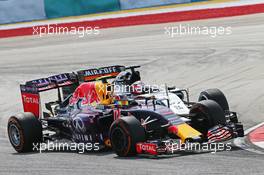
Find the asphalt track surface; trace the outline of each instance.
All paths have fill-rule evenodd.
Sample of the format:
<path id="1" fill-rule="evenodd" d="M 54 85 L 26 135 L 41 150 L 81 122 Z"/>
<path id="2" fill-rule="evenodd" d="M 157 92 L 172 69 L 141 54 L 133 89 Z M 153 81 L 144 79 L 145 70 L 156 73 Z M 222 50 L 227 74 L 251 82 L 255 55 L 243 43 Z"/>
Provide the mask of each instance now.
<path id="1" fill-rule="evenodd" d="M 132 158 L 119 158 L 114 154 L 110 152 L 80 154 L 64 152 L 51 152 L 27 154 L 16 154 L 8 141 L 6 130 L 7 120 L 10 115 L 20 112 L 22 108 L 19 90 L 19 83 L 36 78 L 43 77 L 57 73 L 73 71 L 89 67 L 94 67 L 117 64 L 132 65 L 142 65 L 142 75 L 145 82 L 160 84 L 166 83 L 180 87 L 189 88 L 193 100 L 197 99 L 199 92 L 210 87 L 216 87 L 222 89 L 229 100 L 231 109 L 238 112 L 241 120 L 247 128 L 264 120 L 264 92 L 263 88 L 264 82 L 264 36 L 263 32 L 264 26 L 264 14 L 196 21 L 185 23 L 174 23 L 117 28 L 102 30 L 100 35 L 81 38 L 74 36 L 49 36 L 40 38 L 35 36 L 0 39 L 0 89 L 1 93 L 0 104 L 0 174 L 129 174 L 256 174 L 262 175 L 264 171 L 264 156 L 236 148 L 223 152 L 199 154 L 179 154 L 172 158 L 152 159 L 138 157 Z M 164 27 L 180 25 L 178 24 L 197 26 L 232 26 L 232 34 L 220 36 L 215 38 L 203 35 L 194 35 L 170 37 L 164 34 Z"/>

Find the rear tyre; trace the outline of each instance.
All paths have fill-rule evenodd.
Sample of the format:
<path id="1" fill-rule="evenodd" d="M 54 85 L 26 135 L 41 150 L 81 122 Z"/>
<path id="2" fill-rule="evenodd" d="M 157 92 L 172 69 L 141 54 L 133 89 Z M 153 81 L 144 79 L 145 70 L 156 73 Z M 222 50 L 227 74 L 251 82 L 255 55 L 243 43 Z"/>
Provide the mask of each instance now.
<path id="1" fill-rule="evenodd" d="M 207 135 L 208 129 L 209 129 L 219 124 L 224 125 L 226 124 L 226 120 L 224 112 L 220 105 L 216 102 L 212 100 L 203 100 L 193 105 L 190 110 L 190 113 L 192 117 L 192 126 L 196 129 L 201 132 L 205 135 Z"/>
<path id="2" fill-rule="evenodd" d="M 34 151 L 33 148 L 36 149 L 40 144 L 42 140 L 42 126 L 40 122 L 32 113 L 28 112 L 24 113 L 21 113 L 16 115 L 9 118 L 8 123 L 8 134 L 11 145 L 13 146 L 16 151 L 20 153 L 25 152 L 29 152 Z"/>
<path id="3" fill-rule="evenodd" d="M 136 143 L 140 142 L 144 142 L 146 139 L 145 130 L 141 124 L 136 118 L 132 116 L 127 116 L 129 117 L 122 117 L 114 121 L 110 129 L 110 138 L 112 149 L 114 150 L 117 155 L 123 157 L 136 155 Z"/>
<path id="4" fill-rule="evenodd" d="M 218 89 L 208 89 L 200 93 L 198 100 L 199 101 L 208 100 L 212 100 L 216 102 L 221 106 L 224 111 L 229 111 L 229 105 L 225 96 L 223 92 Z"/>

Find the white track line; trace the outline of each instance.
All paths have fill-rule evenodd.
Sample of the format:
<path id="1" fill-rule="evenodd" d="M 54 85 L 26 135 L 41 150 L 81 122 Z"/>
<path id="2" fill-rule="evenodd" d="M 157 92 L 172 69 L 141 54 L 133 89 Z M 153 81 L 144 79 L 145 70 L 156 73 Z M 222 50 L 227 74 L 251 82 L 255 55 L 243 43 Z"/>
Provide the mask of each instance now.
<path id="1" fill-rule="evenodd" d="M 264 141 L 260 141 L 262 142 L 253 142 L 253 144 L 263 149 L 264 149 Z"/>
<path id="2" fill-rule="evenodd" d="M 244 150 L 258 154 L 263 154 L 264 156 L 264 152 L 256 149 L 251 146 L 247 143 L 246 144 L 245 137 L 241 138 L 241 137 L 239 138 L 235 138 L 233 142 L 234 145 Z"/>
<path id="3" fill-rule="evenodd" d="M 261 123 L 248 129 L 244 132 L 245 134 L 246 135 L 247 135 L 254 130 L 262 126 L 263 124 L 264 126 L 264 122 Z"/>
<path id="4" fill-rule="evenodd" d="M 233 142 L 235 146 L 236 146 L 244 150 L 255 153 L 260 154 L 264 154 L 264 151 L 261 151 L 253 148 L 247 143 L 246 143 L 245 139 L 249 133 L 260 127 L 264 125 L 264 122 L 261 123 L 250 128 L 244 131 L 245 135 L 243 138 L 235 138 Z M 250 142 L 253 144 L 263 149 L 264 149 L 264 142 Z M 256 144 L 257 143 L 259 144 Z"/>
<path id="5" fill-rule="evenodd" d="M 264 149 L 264 141 L 256 142 L 250 141 L 250 138 L 249 141 L 256 146 L 262 149 Z M 247 130 L 247 134 L 248 134 L 258 128 L 263 126 L 264 124 L 264 122 L 261 123 Z"/>

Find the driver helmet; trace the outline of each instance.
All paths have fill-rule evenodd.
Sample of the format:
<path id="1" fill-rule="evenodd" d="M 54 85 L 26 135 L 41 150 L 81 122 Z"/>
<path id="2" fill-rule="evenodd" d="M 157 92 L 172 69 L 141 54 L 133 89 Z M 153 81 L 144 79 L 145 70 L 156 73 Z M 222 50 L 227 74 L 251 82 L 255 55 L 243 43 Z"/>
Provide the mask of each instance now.
<path id="1" fill-rule="evenodd" d="M 131 73 L 127 71 L 124 71 L 120 72 L 117 76 L 115 80 L 117 82 L 126 84 L 129 83 L 131 77 Z"/>

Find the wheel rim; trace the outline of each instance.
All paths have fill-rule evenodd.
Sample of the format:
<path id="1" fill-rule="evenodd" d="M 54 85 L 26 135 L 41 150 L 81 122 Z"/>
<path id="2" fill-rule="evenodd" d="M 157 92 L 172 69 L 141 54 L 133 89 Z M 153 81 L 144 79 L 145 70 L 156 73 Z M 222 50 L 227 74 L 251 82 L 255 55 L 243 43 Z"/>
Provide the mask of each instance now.
<path id="1" fill-rule="evenodd" d="M 20 133 L 19 130 L 16 125 L 12 124 L 11 124 L 9 128 L 9 135 L 11 143 L 15 146 L 19 146 L 20 144 L 20 139 L 21 141 L 20 137 Z"/>
<path id="2" fill-rule="evenodd" d="M 126 136 L 124 132 L 121 128 L 115 128 L 112 133 L 112 144 L 114 148 L 115 146 L 116 151 L 123 151 L 123 149 L 125 149 L 127 145 L 127 140 Z"/>

